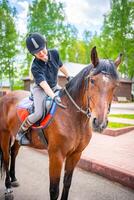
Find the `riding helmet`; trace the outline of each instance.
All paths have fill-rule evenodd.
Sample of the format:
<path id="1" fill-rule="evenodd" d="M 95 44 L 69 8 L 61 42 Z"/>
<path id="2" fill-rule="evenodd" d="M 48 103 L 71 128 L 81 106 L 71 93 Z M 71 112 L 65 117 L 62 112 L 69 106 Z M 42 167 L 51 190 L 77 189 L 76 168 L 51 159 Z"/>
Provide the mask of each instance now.
<path id="1" fill-rule="evenodd" d="M 29 35 L 26 40 L 26 45 L 28 50 L 31 54 L 35 54 L 42 50 L 46 47 L 46 41 L 42 35 L 38 33 L 33 33 L 29 34 Z"/>

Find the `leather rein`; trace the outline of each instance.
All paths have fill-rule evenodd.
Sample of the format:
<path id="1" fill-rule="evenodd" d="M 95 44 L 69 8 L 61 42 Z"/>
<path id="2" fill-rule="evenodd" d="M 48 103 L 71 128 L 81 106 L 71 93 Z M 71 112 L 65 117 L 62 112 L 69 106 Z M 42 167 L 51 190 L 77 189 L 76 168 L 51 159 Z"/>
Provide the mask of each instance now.
<path id="1" fill-rule="evenodd" d="M 73 104 L 79 111 L 80 112 L 81 112 L 87 116 L 87 118 L 90 118 L 91 117 L 91 113 L 89 107 L 85 110 L 84 110 L 76 104 L 76 103 L 67 90 L 66 87 L 64 89 L 68 97 Z"/>

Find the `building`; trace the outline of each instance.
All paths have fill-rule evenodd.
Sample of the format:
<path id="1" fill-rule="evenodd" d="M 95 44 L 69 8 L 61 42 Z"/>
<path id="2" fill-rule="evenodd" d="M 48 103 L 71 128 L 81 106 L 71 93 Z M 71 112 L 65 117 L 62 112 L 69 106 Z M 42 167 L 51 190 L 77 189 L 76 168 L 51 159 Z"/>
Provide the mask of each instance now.
<path id="1" fill-rule="evenodd" d="M 87 65 L 75 63 L 73 63 L 69 62 L 71 63 L 66 63 L 64 64 L 66 67 L 69 73 L 69 75 L 73 77 L 78 74 L 81 70 L 87 66 Z M 59 85 L 63 87 L 67 81 L 64 75 L 60 72 L 59 71 L 58 80 Z"/>
<path id="2" fill-rule="evenodd" d="M 133 98 L 132 87 L 134 82 L 127 79 L 120 78 L 119 86 L 117 88 L 115 92 L 115 100 L 120 101 L 131 101 Z"/>
<path id="3" fill-rule="evenodd" d="M 132 85 L 134 82 L 133 82 L 129 80 L 123 79 L 121 77 L 119 84 L 119 85 L 116 90 L 114 94 L 114 100 L 119 101 L 131 101 L 132 99 Z M 65 65 L 68 71 L 70 76 L 74 76 L 80 72 L 83 68 L 87 66 L 87 65 L 75 63 L 67 63 L 63 64 Z M 29 77 L 27 77 L 23 79 L 24 83 L 24 89 L 26 90 L 30 90 L 31 86 L 33 82 L 34 81 L 31 81 Z M 67 81 L 64 75 L 60 72 L 59 71 L 58 80 L 59 85 L 63 87 L 67 82 Z"/>

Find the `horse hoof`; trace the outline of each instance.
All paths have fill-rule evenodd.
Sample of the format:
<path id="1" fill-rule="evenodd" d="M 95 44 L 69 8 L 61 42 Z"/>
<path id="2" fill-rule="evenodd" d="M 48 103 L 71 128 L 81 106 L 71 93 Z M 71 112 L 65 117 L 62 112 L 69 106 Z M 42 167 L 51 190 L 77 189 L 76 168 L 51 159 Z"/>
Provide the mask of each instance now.
<path id="1" fill-rule="evenodd" d="M 13 194 L 8 195 L 10 194 L 6 195 L 5 196 L 5 200 L 13 200 L 14 198 Z"/>
<path id="2" fill-rule="evenodd" d="M 5 193 L 5 200 L 13 200 L 14 198 L 13 194 L 13 190 L 10 188 L 8 188 Z"/>
<path id="3" fill-rule="evenodd" d="M 14 187 L 19 187 L 19 185 L 20 185 L 18 181 L 13 181 L 12 183 L 11 181 L 11 186 Z"/>

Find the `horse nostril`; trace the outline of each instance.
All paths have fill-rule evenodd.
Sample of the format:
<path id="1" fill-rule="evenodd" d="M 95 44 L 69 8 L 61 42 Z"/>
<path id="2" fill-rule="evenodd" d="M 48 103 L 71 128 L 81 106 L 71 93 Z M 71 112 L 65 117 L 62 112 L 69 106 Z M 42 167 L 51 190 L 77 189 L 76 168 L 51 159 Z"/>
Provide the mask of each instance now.
<path id="1" fill-rule="evenodd" d="M 96 126 L 98 126 L 98 122 L 97 118 L 94 118 L 93 120 L 93 124 Z"/>
<path id="2" fill-rule="evenodd" d="M 108 120 L 105 121 L 105 122 L 100 125 L 101 130 L 102 129 L 105 129 L 106 128 L 108 124 Z"/>
<path id="3" fill-rule="evenodd" d="M 101 124 L 97 118 L 93 118 L 92 125 L 93 125 L 93 129 L 96 131 L 101 132 L 107 127 L 108 121 L 109 120 L 106 120 L 103 122 Z"/>
<path id="4" fill-rule="evenodd" d="M 103 130 L 106 126 L 106 124 L 104 123 L 100 125 L 100 128 Z"/>

